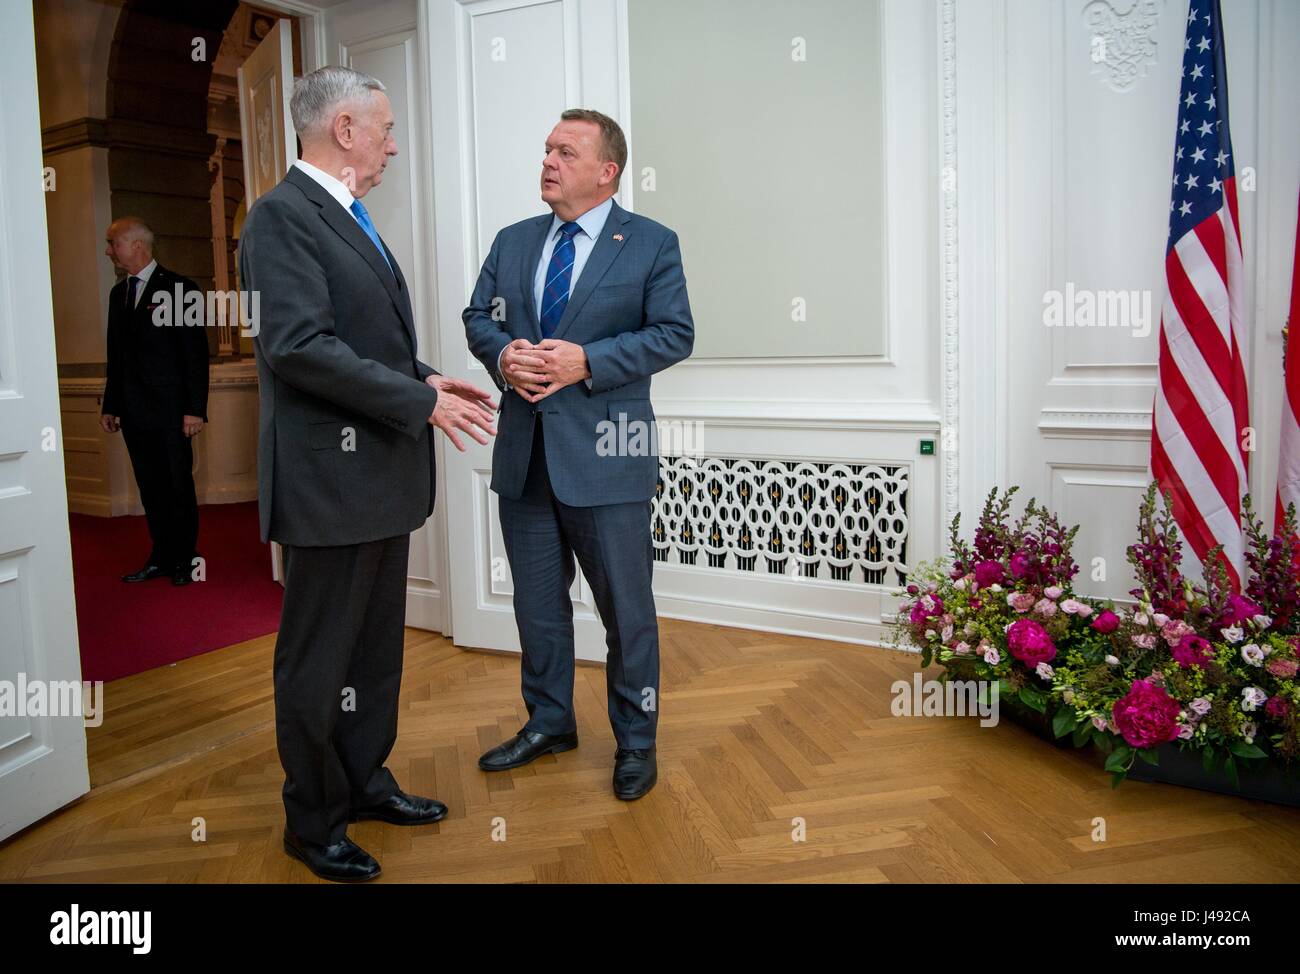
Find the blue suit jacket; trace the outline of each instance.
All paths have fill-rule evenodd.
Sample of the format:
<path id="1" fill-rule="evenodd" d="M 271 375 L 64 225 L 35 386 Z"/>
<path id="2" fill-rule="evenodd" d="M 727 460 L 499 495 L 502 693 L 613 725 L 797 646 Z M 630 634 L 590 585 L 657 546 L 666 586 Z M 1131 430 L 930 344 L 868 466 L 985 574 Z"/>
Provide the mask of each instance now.
<path id="1" fill-rule="evenodd" d="M 533 405 L 509 389 L 496 371 L 501 350 L 515 338 L 542 341 L 534 293 L 535 274 L 552 221 L 551 213 L 511 225 L 497 233 L 463 317 L 470 349 L 503 391 L 494 450 L 491 489 L 506 498 L 519 499 L 524 485 L 538 412 L 543 414 L 547 465 L 554 495 L 565 505 L 583 507 L 650 500 L 655 492 L 658 465 L 657 434 L 650 399 L 650 376 L 690 356 L 694 332 L 677 236 L 672 230 L 614 205 L 573 290 L 553 337 L 584 346 L 592 380 L 570 385 Z"/>

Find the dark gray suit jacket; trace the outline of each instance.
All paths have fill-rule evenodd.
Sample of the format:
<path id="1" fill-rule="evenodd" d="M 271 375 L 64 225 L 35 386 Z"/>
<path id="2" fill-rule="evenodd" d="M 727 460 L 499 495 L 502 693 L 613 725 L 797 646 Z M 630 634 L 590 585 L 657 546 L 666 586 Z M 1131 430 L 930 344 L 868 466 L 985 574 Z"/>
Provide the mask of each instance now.
<path id="1" fill-rule="evenodd" d="M 561 503 L 583 507 L 650 500 L 658 477 L 657 431 L 650 399 L 650 376 L 690 356 L 694 332 L 677 234 L 656 222 L 614 205 L 575 286 L 553 337 L 584 346 L 592 381 L 575 383 L 533 405 L 508 389 L 496 370 L 501 350 L 515 338 L 542 341 L 534 293 L 535 273 L 553 217 L 550 213 L 511 225 L 497 233 L 463 317 L 470 349 L 503 391 L 490 488 L 505 498 L 518 499 L 523 491 L 532 446 L 534 414 L 543 413 L 545 450 L 552 490 Z M 640 442 L 635 435 L 638 426 L 646 433 Z M 642 441 L 654 450 L 638 453 Z"/>
<path id="2" fill-rule="evenodd" d="M 174 304 L 175 289 L 178 284 L 187 297 L 193 290 L 203 294 L 194 281 L 157 264 L 143 293 L 134 308 L 127 308 L 127 278 L 123 278 L 110 291 L 107 331 L 107 376 L 101 413 L 118 416 L 126 425 L 136 428 L 181 430 L 185 414 L 207 419 L 206 410 L 209 386 L 209 351 L 205 326 L 183 324 L 183 307 Z M 156 325 L 152 319 L 164 293 L 172 300 L 172 325 Z"/>
<path id="3" fill-rule="evenodd" d="M 408 288 L 390 251 L 392 270 L 350 213 L 304 172 L 292 166 L 282 182 L 255 202 L 245 222 L 238 249 L 242 289 L 259 291 L 260 317 L 254 343 L 259 376 L 259 504 L 262 538 L 300 547 L 356 544 L 408 533 L 420 527 L 434 509 L 435 477 L 431 417 L 438 393 L 422 380 L 437 372 L 416 358 L 416 336 Z"/>

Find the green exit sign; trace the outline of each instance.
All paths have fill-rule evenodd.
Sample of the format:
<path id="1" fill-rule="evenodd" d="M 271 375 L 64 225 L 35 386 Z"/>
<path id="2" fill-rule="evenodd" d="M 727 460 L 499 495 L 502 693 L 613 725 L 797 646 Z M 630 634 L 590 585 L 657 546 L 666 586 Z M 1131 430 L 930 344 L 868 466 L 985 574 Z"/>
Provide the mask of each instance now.
<path id="1" fill-rule="evenodd" d="M 922 439 L 920 442 L 920 454 L 924 456 L 933 456 L 935 453 L 935 441 L 932 439 Z"/>

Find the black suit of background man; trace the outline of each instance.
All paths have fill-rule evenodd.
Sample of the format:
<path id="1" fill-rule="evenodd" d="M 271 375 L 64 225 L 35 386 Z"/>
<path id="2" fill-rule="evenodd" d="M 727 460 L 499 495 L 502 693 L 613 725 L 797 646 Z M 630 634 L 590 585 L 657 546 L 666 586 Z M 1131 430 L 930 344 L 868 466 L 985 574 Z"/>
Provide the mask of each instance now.
<path id="1" fill-rule="evenodd" d="M 188 580 L 196 548 L 198 521 L 191 438 L 186 429 L 187 416 L 205 421 L 209 379 L 206 329 L 201 325 L 184 325 L 184 307 L 175 303 L 177 283 L 185 294 L 200 290 L 195 283 L 157 264 L 133 307 L 128 304 L 129 275 L 111 289 L 107 331 L 107 377 L 102 410 L 105 417 L 116 417 L 126 442 L 153 546 L 145 568 L 129 577 L 169 573 L 177 581 Z M 163 293 L 169 294 L 171 325 L 156 325 L 153 319 Z M 153 565 L 161 571 L 148 572 Z"/>

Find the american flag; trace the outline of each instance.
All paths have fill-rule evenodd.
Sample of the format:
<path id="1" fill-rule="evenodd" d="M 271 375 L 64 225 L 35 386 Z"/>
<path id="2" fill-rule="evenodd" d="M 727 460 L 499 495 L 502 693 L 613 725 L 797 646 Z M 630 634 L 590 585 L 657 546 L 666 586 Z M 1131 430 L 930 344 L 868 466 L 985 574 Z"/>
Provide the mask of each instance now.
<path id="1" fill-rule="evenodd" d="M 1284 378 L 1275 526 L 1281 527 L 1287 505 L 1294 504 L 1300 512 L 1300 411 L 1300 337 L 1293 330 L 1300 321 L 1300 216 L 1298 216 L 1296 247 L 1294 258 L 1290 312 L 1285 334 Z"/>
<path id="2" fill-rule="evenodd" d="M 1220 0 L 1191 0 L 1185 40 L 1166 259 L 1167 296 L 1162 304 L 1157 385 L 1153 415 L 1151 469 L 1162 490 L 1172 493 L 1174 517 L 1202 563 L 1212 547 L 1219 544 L 1234 587 L 1239 587 L 1245 545 L 1240 521 L 1242 496 L 1248 491 L 1247 428 L 1249 424 L 1246 378 L 1239 337 L 1243 333 L 1244 283 L 1235 173 L 1229 127 L 1227 81 Z"/>

